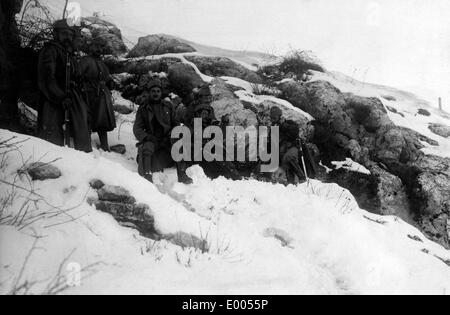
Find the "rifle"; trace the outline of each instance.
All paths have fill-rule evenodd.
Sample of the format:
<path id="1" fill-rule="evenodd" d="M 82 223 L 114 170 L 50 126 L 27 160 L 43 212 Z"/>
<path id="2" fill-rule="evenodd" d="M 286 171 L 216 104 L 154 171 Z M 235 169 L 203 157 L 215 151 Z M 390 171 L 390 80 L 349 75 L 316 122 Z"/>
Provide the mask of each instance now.
<path id="1" fill-rule="evenodd" d="M 300 153 L 303 168 L 305 177 L 306 177 L 306 179 L 309 183 L 309 178 L 307 172 L 306 164 L 305 162 L 303 149 L 302 142 L 300 139 L 298 142 L 299 151 L 299 155 Z"/>
<path id="2" fill-rule="evenodd" d="M 66 147 L 70 147 L 70 114 L 69 109 L 66 104 L 65 106 L 64 104 L 64 122 L 63 126 L 64 138 L 64 146 Z M 69 52 L 67 52 L 66 55 L 66 73 L 65 84 L 65 88 L 66 98 L 69 94 L 70 86 L 70 76 L 71 66 L 69 56 Z"/>

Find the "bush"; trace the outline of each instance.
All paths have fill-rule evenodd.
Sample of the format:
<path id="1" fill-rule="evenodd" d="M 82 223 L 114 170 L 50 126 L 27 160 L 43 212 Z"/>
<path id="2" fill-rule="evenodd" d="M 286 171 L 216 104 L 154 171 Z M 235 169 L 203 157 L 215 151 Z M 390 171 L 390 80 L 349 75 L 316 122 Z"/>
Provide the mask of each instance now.
<path id="1" fill-rule="evenodd" d="M 24 5 L 21 15 L 18 20 L 18 26 L 20 37 L 21 37 L 22 47 L 26 47 L 38 51 L 43 47 L 43 44 L 52 38 L 52 27 L 53 23 L 56 19 L 50 12 L 47 6 L 41 4 L 39 0 L 28 0 Z"/>
<path id="2" fill-rule="evenodd" d="M 279 63 L 271 65 L 263 66 L 258 69 L 258 74 L 264 78 L 265 78 L 266 82 L 272 83 L 288 78 L 303 80 L 304 76 L 311 70 L 322 72 L 326 71 L 319 63 L 316 58 L 312 56 L 310 52 L 297 50 L 290 53 L 284 57 Z"/>

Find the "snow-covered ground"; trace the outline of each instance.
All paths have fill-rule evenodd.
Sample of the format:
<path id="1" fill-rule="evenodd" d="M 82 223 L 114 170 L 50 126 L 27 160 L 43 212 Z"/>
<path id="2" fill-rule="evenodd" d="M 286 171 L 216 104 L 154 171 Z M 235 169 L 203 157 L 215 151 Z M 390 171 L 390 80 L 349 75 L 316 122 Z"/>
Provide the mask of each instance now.
<path id="1" fill-rule="evenodd" d="M 6 293 L 13 286 L 29 281 L 37 281 L 30 293 L 44 293 L 47 285 L 58 274 L 65 275 L 79 264 L 83 268 L 81 286 L 70 288 L 62 293 L 98 293 L 235 294 L 246 293 L 251 294 L 312 293 L 335 294 L 404 293 L 447 294 L 450 289 L 450 267 L 442 261 L 450 260 L 450 252 L 429 241 L 415 228 L 394 217 L 380 217 L 359 209 L 353 197 L 339 186 L 312 181 L 308 184 L 287 187 L 249 180 L 233 182 L 222 178 L 210 181 L 197 166 L 188 170 L 195 183 L 190 186 L 177 184 L 173 170 L 157 176 L 154 186 L 136 175 L 132 151 L 125 156 L 98 151 L 88 154 L 54 146 L 41 140 L 0 130 L 0 138 L 5 139 L 16 136 L 16 140 L 28 140 L 20 144 L 20 151 L 9 151 L 0 175 L 2 198 L 13 189 L 4 182 L 15 183 L 18 195 L 3 215 L 16 214 L 28 193 L 18 187 L 31 189 L 36 193 L 32 197 L 39 200 L 37 212 L 47 212 L 42 218 L 20 230 L 14 226 L 0 225 L 0 293 Z M 110 185 L 119 185 L 127 189 L 138 201 L 149 205 L 158 230 L 162 233 L 186 232 L 208 241 L 211 249 L 206 253 L 179 247 L 165 241 L 156 242 L 142 237 L 134 230 L 120 226 L 110 215 L 98 211 L 85 201 L 93 193 L 88 184 L 92 178 L 98 178 Z M 26 175 L 17 175 L 25 160 L 48 162 L 56 159 L 54 163 L 63 173 L 59 179 L 31 183 Z M 122 128 L 120 143 L 128 142 L 128 129 Z M 50 205 L 66 210 L 58 215 L 51 214 L 55 211 Z M 36 240 L 36 249 L 30 252 Z"/>

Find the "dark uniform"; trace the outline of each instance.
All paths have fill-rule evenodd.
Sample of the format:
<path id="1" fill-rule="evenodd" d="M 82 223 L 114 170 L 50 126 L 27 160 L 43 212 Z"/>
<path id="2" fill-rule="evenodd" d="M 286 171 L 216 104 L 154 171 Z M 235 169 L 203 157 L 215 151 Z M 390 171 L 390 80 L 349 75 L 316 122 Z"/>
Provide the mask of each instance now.
<path id="1" fill-rule="evenodd" d="M 303 162 L 301 158 L 305 148 L 302 143 L 299 137 L 299 127 L 297 123 L 291 120 L 286 120 L 282 118 L 282 111 L 277 107 L 271 107 L 271 118 L 273 121 L 272 126 L 279 126 L 279 153 L 281 169 L 284 171 L 287 183 L 294 184 L 306 179 L 306 174 L 304 173 Z M 277 172 L 275 175 L 279 175 Z"/>
<path id="2" fill-rule="evenodd" d="M 187 107 L 185 114 L 184 122 L 191 130 L 191 134 L 194 135 L 194 119 L 198 118 L 202 118 L 202 128 L 203 130 L 210 126 L 219 126 L 223 131 L 230 122 L 225 119 L 221 122 L 217 120 L 213 107 L 211 105 L 212 96 L 209 85 L 206 85 L 194 92 L 195 100 Z M 193 156 L 192 157 L 192 161 L 184 164 L 186 167 L 195 164 L 201 166 L 207 176 L 211 178 L 215 178 L 222 176 L 236 180 L 242 179 L 233 162 L 223 161 L 206 161 L 202 159 L 202 161 L 194 161 Z M 226 143 L 224 138 L 223 149 L 224 154 L 226 155 Z M 210 141 L 207 139 L 203 139 L 203 146 Z M 193 147 L 192 143 L 192 152 L 194 152 Z"/>
<path id="3" fill-rule="evenodd" d="M 98 132 L 100 137 L 101 145 L 103 150 L 109 151 L 106 133 L 115 129 L 116 124 L 111 92 L 109 88 L 113 82 L 107 67 L 101 59 L 91 56 L 86 56 L 80 60 L 79 65 L 80 73 L 82 80 L 83 92 L 90 111 L 90 127 L 92 132 Z"/>
<path id="4" fill-rule="evenodd" d="M 175 164 L 172 158 L 171 153 L 172 144 L 171 137 L 171 130 L 179 124 L 176 118 L 175 110 L 173 105 L 168 99 L 153 101 L 149 99 L 146 104 L 140 106 L 137 112 L 133 130 L 136 138 L 138 141 L 137 145 L 138 149 L 138 173 L 150 181 L 152 181 L 152 173 L 162 171 L 166 168 L 170 168 Z M 191 181 L 186 175 L 183 169 L 181 171 L 177 163 L 178 175 L 179 182 L 190 183 Z M 159 80 L 153 80 L 149 86 L 150 90 L 156 87 L 161 89 L 161 84 Z"/>
<path id="5" fill-rule="evenodd" d="M 68 130 L 73 138 L 75 149 L 87 152 L 92 151 L 88 121 L 88 109 L 75 82 L 79 78 L 75 61 L 70 51 L 55 39 L 45 44 L 40 53 L 38 65 L 38 84 L 40 92 L 38 116 L 38 120 L 39 136 L 44 139 L 57 145 L 63 146 L 65 142 L 63 126 L 65 122 L 65 111 L 68 110 L 70 123 Z M 55 22 L 55 31 L 64 27 L 69 28 L 64 20 Z M 70 106 L 64 107 L 65 100 L 70 100 Z M 69 78 L 68 82 L 65 78 Z"/>

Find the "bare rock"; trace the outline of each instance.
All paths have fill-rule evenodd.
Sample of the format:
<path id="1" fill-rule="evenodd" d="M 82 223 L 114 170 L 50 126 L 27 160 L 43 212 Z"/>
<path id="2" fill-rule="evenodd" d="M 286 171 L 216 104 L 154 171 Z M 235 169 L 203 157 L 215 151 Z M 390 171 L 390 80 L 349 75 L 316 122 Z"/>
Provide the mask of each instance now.
<path id="1" fill-rule="evenodd" d="M 414 224 L 415 216 L 410 207 L 408 195 L 405 187 L 401 179 L 376 165 L 370 168 L 371 173 L 376 179 L 376 194 L 379 204 L 380 214 L 385 215 L 392 215 L 397 216 L 410 224 Z"/>
<path id="2" fill-rule="evenodd" d="M 445 138 L 449 138 L 450 136 L 450 126 L 443 125 L 443 124 L 432 123 L 429 125 L 429 129 L 434 133 L 440 136 Z"/>
<path id="3" fill-rule="evenodd" d="M 346 105 L 347 106 L 346 111 L 353 119 L 356 123 L 362 125 L 368 133 L 372 133 L 377 132 L 381 128 L 387 126 L 394 126 L 394 125 L 389 118 L 386 110 L 381 102 L 378 98 L 369 98 L 357 96 L 349 93 L 344 94 Z"/>
<path id="4" fill-rule="evenodd" d="M 117 144 L 119 145 L 111 146 L 110 149 L 111 151 L 122 155 L 126 153 L 126 149 L 125 145 L 121 144 Z"/>
<path id="5" fill-rule="evenodd" d="M 97 210 L 110 214 L 122 225 L 135 228 L 143 235 L 151 238 L 157 234 L 155 229 L 154 222 L 155 222 L 150 210 L 149 206 L 144 204 L 133 204 L 118 202 L 113 202 L 109 201 L 99 200 L 95 204 Z"/>
<path id="6" fill-rule="evenodd" d="M 132 204 L 136 202 L 136 201 L 134 197 L 130 195 L 129 191 L 119 186 L 117 186 L 105 185 L 105 186 L 98 190 L 99 200 L 103 201 L 114 202 L 118 202 L 128 204 Z"/>
<path id="7" fill-rule="evenodd" d="M 382 99 L 383 98 L 386 100 L 390 101 L 394 101 L 394 102 L 398 100 L 394 97 L 389 95 L 382 95 Z"/>
<path id="8" fill-rule="evenodd" d="M 37 163 L 32 163 L 27 169 L 29 175 L 31 176 L 32 180 L 38 180 L 42 181 L 50 179 L 56 179 L 62 176 L 62 174 L 60 170 L 56 167 L 50 164 L 48 164 L 40 162 L 35 162 Z"/>
<path id="9" fill-rule="evenodd" d="M 398 127 L 394 127 L 386 130 L 384 129 L 376 135 L 376 141 L 373 150 L 377 158 L 384 163 L 388 164 L 392 161 L 398 161 L 402 163 L 407 163 L 411 161 L 414 161 L 423 156 L 423 152 L 419 151 L 425 146 L 420 143 L 419 138 L 415 132 L 411 132 L 410 130 Z"/>
<path id="10" fill-rule="evenodd" d="M 428 117 L 432 115 L 431 114 L 428 110 L 423 109 L 419 109 L 418 112 L 419 115 L 426 116 Z"/>
<path id="11" fill-rule="evenodd" d="M 89 47 L 94 40 L 101 45 L 102 49 L 102 53 L 106 55 L 111 55 L 118 56 L 126 53 L 128 50 L 126 46 L 123 41 L 122 35 L 120 30 L 113 24 L 97 17 L 86 17 L 81 19 L 82 33 L 82 38 L 81 49 L 85 52 L 89 52 Z"/>
<path id="12" fill-rule="evenodd" d="M 187 64 L 181 63 L 177 63 L 170 66 L 168 70 L 168 78 L 170 82 L 171 86 L 176 94 L 182 97 L 189 95 L 195 87 L 203 86 L 205 83 L 200 76 L 194 69 L 193 67 Z"/>
<path id="13" fill-rule="evenodd" d="M 245 106 L 233 92 L 227 88 L 227 86 L 224 80 L 217 78 L 212 81 L 212 86 L 211 90 L 213 95 L 213 101 L 211 104 L 214 110 L 217 119 L 221 120 L 222 117 L 228 115 L 230 118 L 230 125 L 232 126 L 237 125 L 246 127 L 249 126 L 258 126 L 258 120 L 254 111 Z"/>
<path id="14" fill-rule="evenodd" d="M 89 183 L 90 187 L 91 187 L 96 190 L 98 190 L 105 186 L 105 185 L 101 180 L 97 179 L 92 179 Z"/>
<path id="15" fill-rule="evenodd" d="M 414 138 L 414 137 L 421 141 L 425 142 L 433 146 L 438 146 L 439 144 L 440 143 L 436 141 L 432 139 L 431 139 L 424 135 L 414 130 L 407 128 L 401 127 L 399 128 L 406 132 L 409 136 Z"/>
<path id="16" fill-rule="evenodd" d="M 170 53 L 187 53 L 196 51 L 193 47 L 173 37 L 165 35 L 148 35 L 148 36 L 139 38 L 137 45 L 132 49 L 128 55 L 129 58 L 143 57 L 145 56 L 160 55 Z"/>
<path id="17" fill-rule="evenodd" d="M 310 114 L 317 120 L 329 124 L 334 131 L 344 135 L 351 139 L 357 139 L 359 130 L 354 124 L 351 116 L 345 111 L 346 107 L 346 99 L 340 91 L 329 83 L 324 81 L 318 81 L 310 83 L 304 85 L 294 81 L 282 83 L 279 87 L 283 94 L 284 98 L 297 107 Z"/>

